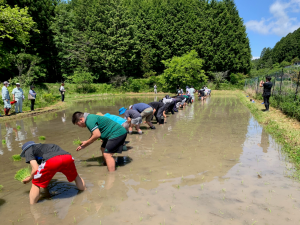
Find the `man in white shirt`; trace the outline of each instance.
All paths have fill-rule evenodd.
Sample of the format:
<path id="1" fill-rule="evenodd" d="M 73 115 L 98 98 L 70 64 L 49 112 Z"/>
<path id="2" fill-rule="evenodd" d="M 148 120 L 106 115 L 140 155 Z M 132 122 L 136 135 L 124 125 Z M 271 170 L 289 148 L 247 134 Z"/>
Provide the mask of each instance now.
<path id="1" fill-rule="evenodd" d="M 18 101 L 15 104 L 15 112 L 18 113 L 22 113 L 22 108 L 24 96 L 23 90 L 20 87 L 20 83 L 16 83 L 16 88 L 13 89 L 12 93 L 13 97 L 13 101 Z"/>
<path id="2" fill-rule="evenodd" d="M 63 102 L 64 102 L 65 92 L 64 83 L 62 83 L 60 89 L 59 89 L 61 93 L 62 99 L 61 97 L 62 101 Z"/>

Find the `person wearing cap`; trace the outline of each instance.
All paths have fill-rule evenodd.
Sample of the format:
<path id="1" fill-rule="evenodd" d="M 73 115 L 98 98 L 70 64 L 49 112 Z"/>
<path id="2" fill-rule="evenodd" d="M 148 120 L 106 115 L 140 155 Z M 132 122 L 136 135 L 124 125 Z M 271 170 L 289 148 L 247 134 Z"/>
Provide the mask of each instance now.
<path id="1" fill-rule="evenodd" d="M 4 103 L 4 112 L 6 116 L 10 116 L 8 114 L 11 108 L 10 99 L 9 92 L 7 88 L 9 85 L 10 84 L 6 81 L 3 83 L 4 85 L 2 89 L 2 99 Z"/>
<path id="2" fill-rule="evenodd" d="M 152 123 L 151 124 L 151 120 L 153 113 L 153 108 L 147 104 L 143 103 L 139 103 L 129 106 L 129 109 L 132 109 L 138 111 L 141 115 L 143 120 L 144 117 L 146 121 L 146 122 L 149 126 L 151 129 L 155 129 L 155 125 L 154 127 Z"/>
<path id="3" fill-rule="evenodd" d="M 127 121 L 129 125 L 129 129 L 128 130 L 129 134 L 132 134 L 133 127 L 135 127 L 138 133 L 141 134 L 142 134 L 142 130 L 140 129 L 140 125 L 142 122 L 142 118 L 141 114 L 137 111 L 132 109 L 127 110 L 127 109 L 123 107 L 119 109 L 119 115 L 125 114 L 124 115 L 124 117 Z"/>
<path id="4" fill-rule="evenodd" d="M 31 96 L 30 101 L 31 99 L 31 111 L 34 111 L 34 107 L 36 96 L 36 92 L 34 90 L 35 86 L 31 85 L 30 88 L 29 92 L 29 96 Z"/>
<path id="5" fill-rule="evenodd" d="M 60 90 L 61 94 L 61 98 L 62 102 L 64 102 L 65 92 L 64 83 L 61 83 L 61 86 L 59 90 Z"/>
<path id="6" fill-rule="evenodd" d="M 32 186 L 29 195 L 30 204 L 34 204 L 38 202 L 40 193 L 40 188 L 46 188 L 55 174 L 59 172 L 63 173 L 67 178 L 69 182 L 75 181 L 76 187 L 83 192 L 86 188 L 84 180 L 78 175 L 74 162 L 74 159 L 71 154 L 65 151 L 57 145 L 53 144 L 38 144 L 32 141 L 29 141 L 22 146 L 22 151 L 20 156 L 25 158 L 27 163 L 31 165 L 32 170 L 31 175 L 23 180 L 23 183 L 26 184 L 32 181 Z"/>
<path id="7" fill-rule="evenodd" d="M 109 172 L 115 171 L 115 161 L 113 157 L 114 153 L 122 153 L 124 144 L 127 136 L 127 130 L 119 124 L 110 119 L 106 117 L 93 114 L 85 113 L 77 111 L 73 114 L 72 119 L 73 124 L 83 128 L 86 126 L 92 135 L 87 141 L 82 141 L 81 145 L 75 151 L 80 151 L 99 139 L 99 138 L 103 140 L 103 142 L 101 146 L 101 150 L 106 164 Z"/>
<path id="8" fill-rule="evenodd" d="M 18 101 L 15 104 L 15 112 L 18 113 L 22 113 L 22 108 L 24 95 L 23 91 L 20 87 L 20 83 L 16 83 L 16 88 L 13 89 L 12 93 L 13 97 L 13 101 Z"/>

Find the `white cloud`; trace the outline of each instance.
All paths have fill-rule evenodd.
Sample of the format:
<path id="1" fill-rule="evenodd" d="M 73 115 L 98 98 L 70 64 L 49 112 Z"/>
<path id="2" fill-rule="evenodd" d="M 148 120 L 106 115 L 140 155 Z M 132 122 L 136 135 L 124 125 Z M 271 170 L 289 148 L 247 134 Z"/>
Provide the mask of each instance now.
<path id="1" fill-rule="evenodd" d="M 252 60 L 259 59 L 261 57 L 252 57 Z"/>
<path id="2" fill-rule="evenodd" d="M 296 17 L 291 17 L 287 14 L 299 12 L 300 8 L 300 0 L 289 0 L 289 2 L 283 2 L 278 0 L 271 5 L 269 10 L 272 15 L 273 16 L 267 19 L 263 18 L 259 21 L 255 20 L 252 20 L 245 23 L 247 28 L 248 29 L 256 32 L 262 34 L 275 34 L 279 36 L 284 36 L 291 32 L 292 32 L 300 27 L 300 23 Z"/>

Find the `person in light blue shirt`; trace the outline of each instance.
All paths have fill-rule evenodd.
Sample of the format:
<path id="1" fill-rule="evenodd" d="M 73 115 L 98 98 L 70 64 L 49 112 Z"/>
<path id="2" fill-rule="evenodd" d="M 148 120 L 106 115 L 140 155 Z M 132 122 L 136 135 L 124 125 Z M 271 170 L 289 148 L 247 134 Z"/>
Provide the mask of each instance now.
<path id="1" fill-rule="evenodd" d="M 32 85 L 30 86 L 29 95 L 31 95 L 31 99 L 30 97 L 31 103 L 31 111 L 34 111 L 34 107 L 36 96 L 36 92 L 34 90 L 35 86 Z"/>
<path id="2" fill-rule="evenodd" d="M 127 131 L 128 132 L 129 125 L 127 121 L 127 120 L 124 119 L 124 118 L 114 115 L 112 115 L 108 113 L 104 114 L 104 115 L 100 112 L 95 115 L 98 115 L 103 116 L 108 118 L 119 124 L 124 127 Z"/>
<path id="3" fill-rule="evenodd" d="M 2 89 L 2 99 L 4 103 L 4 112 L 6 116 L 10 116 L 8 114 L 11 108 L 10 99 L 9 92 L 7 88 L 9 85 L 10 84 L 6 81 L 3 83 L 4 85 Z"/>
<path id="4" fill-rule="evenodd" d="M 22 113 L 22 108 L 24 96 L 23 90 L 20 88 L 20 84 L 18 83 L 16 83 L 16 88 L 13 89 L 12 93 L 13 97 L 13 101 L 18 101 L 15 104 L 15 112 L 18 113 Z"/>

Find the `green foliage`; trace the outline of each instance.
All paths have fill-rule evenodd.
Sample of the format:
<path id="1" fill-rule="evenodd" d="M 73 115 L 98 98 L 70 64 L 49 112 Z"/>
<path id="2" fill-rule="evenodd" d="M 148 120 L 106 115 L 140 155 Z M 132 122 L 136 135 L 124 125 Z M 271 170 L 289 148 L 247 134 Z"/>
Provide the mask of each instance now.
<path id="1" fill-rule="evenodd" d="M 73 77 L 72 75 L 69 79 L 74 83 L 77 85 L 78 89 L 77 91 L 80 93 L 81 92 L 86 93 L 91 92 L 92 87 L 91 85 L 93 81 L 96 77 L 92 75 L 92 73 L 84 71 L 82 71 L 78 70 L 74 72 Z"/>
<path id="2" fill-rule="evenodd" d="M 33 20 L 29 15 L 28 13 L 28 9 L 26 6 L 23 10 L 17 6 L 16 6 L 12 8 L 10 6 L 6 5 L 0 5 L 0 22 L 1 20 L 0 27 L 0 41 L 4 41 L 7 39 L 13 40 L 14 39 L 18 42 L 19 42 L 23 44 L 29 43 L 28 42 L 30 38 L 30 31 L 39 32 L 37 29 L 35 29 L 36 24 Z"/>
<path id="3" fill-rule="evenodd" d="M 20 155 L 18 154 L 12 156 L 13 161 L 21 161 L 22 159 Z"/>
<path id="4" fill-rule="evenodd" d="M 175 90 L 177 85 L 183 87 L 187 85 L 194 85 L 200 82 L 205 82 L 209 79 L 205 74 L 203 68 L 202 70 L 203 64 L 203 60 L 199 58 L 197 53 L 194 49 L 180 57 L 175 56 L 171 59 L 163 61 L 166 68 L 162 76 L 163 83 L 163 87 L 167 90 Z"/>
<path id="5" fill-rule="evenodd" d="M 18 171 L 17 172 L 15 175 L 14 179 L 15 179 L 21 182 L 26 178 L 30 176 L 31 175 L 29 167 L 28 167 L 21 169 Z"/>
<path id="6" fill-rule="evenodd" d="M 46 137 L 44 136 L 39 136 L 39 140 L 46 140 Z"/>

